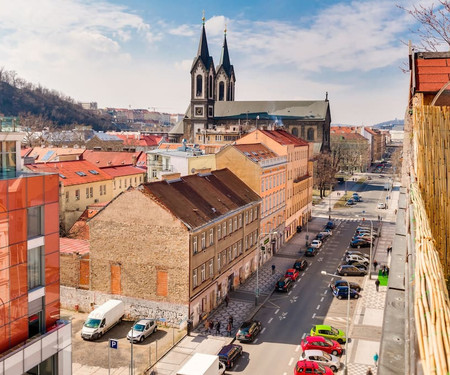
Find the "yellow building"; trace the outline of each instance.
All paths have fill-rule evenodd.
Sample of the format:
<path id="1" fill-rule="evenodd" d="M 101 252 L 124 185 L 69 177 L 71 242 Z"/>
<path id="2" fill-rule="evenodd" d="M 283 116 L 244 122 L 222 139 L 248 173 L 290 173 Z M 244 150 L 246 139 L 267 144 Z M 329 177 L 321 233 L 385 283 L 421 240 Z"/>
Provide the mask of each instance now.
<path id="1" fill-rule="evenodd" d="M 276 154 L 261 143 L 254 144 L 228 145 L 216 154 L 216 164 L 218 169 L 227 168 L 231 171 L 243 181 L 255 192 L 261 197 L 262 201 L 261 209 L 260 242 L 265 251 L 262 260 L 263 262 L 267 259 L 280 248 L 284 241 L 286 205 L 285 203 L 287 158 Z"/>
<path id="2" fill-rule="evenodd" d="M 261 143 L 278 155 L 287 157 L 286 176 L 286 191 L 285 195 L 286 209 L 285 236 L 285 240 L 290 239 L 294 234 L 298 226 L 303 226 L 311 216 L 312 204 L 313 174 L 311 159 L 313 152 L 312 146 L 307 142 L 292 135 L 281 129 L 274 130 L 257 130 L 248 134 L 235 142 L 239 145 L 248 144 Z"/>

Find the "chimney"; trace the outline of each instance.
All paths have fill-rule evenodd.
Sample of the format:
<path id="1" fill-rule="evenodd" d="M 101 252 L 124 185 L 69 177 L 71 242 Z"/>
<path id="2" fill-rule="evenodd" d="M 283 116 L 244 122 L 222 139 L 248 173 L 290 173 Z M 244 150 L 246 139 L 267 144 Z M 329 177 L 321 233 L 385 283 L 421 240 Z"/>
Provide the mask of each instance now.
<path id="1" fill-rule="evenodd" d="M 132 155 L 132 165 L 135 166 L 136 166 L 137 162 L 137 157 L 136 155 Z"/>

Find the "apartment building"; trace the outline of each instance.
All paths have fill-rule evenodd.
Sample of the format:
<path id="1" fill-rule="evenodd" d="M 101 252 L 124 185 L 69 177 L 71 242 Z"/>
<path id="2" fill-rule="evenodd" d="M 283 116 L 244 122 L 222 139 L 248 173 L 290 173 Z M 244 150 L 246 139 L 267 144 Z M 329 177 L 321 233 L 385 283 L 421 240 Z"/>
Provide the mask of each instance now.
<path id="1" fill-rule="evenodd" d="M 287 160 L 286 156 L 279 156 L 261 143 L 247 144 L 230 145 L 225 147 L 216 154 L 216 164 L 218 169 L 227 168 L 230 170 L 258 194 L 261 198 L 261 208 L 260 245 L 262 249 L 262 263 L 268 259 L 280 248 L 284 241 L 285 224 L 286 216 L 286 202 L 285 198 L 286 190 L 286 180 Z"/>
<path id="2" fill-rule="evenodd" d="M 0 178 L 0 375 L 33 374 L 72 374 L 71 351 L 71 324 L 60 319 L 60 274 L 59 259 L 58 174 L 25 173 L 21 172 L 20 144 L 24 134 L 19 132 L 2 131 Z"/>
<path id="3" fill-rule="evenodd" d="M 90 234 L 90 290 L 95 292 L 97 300 L 113 295 L 145 300 L 146 310 L 175 321 L 191 318 L 195 326 L 210 311 L 221 302 L 230 289 L 246 279 L 257 267 L 257 245 L 259 241 L 260 215 L 260 197 L 227 168 L 208 173 L 185 176 L 177 179 L 146 183 L 122 193 L 88 222 Z"/>
<path id="4" fill-rule="evenodd" d="M 312 205 L 313 173 L 313 163 L 310 161 L 313 155 L 313 145 L 281 129 L 273 130 L 256 130 L 244 136 L 236 142 L 237 145 L 261 143 L 278 155 L 286 157 L 287 161 L 286 170 L 286 191 L 285 195 L 286 209 L 286 216 L 284 237 L 285 241 L 289 240 L 296 232 L 297 227 L 305 225 L 306 221 L 311 217 Z"/>

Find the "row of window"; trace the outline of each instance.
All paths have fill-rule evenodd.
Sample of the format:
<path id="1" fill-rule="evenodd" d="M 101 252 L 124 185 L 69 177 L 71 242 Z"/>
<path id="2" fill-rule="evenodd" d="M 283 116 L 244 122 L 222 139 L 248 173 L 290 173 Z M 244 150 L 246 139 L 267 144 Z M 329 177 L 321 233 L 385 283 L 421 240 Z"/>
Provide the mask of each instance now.
<path id="1" fill-rule="evenodd" d="M 217 271 L 219 271 L 234 260 L 243 254 L 244 250 L 246 251 L 252 247 L 257 244 L 258 238 L 258 229 L 252 233 L 246 236 L 244 240 L 240 240 L 221 252 L 217 256 Z M 214 258 L 211 258 L 200 266 L 192 270 L 192 284 L 194 288 L 201 284 L 208 278 L 214 277 Z"/>
<path id="2" fill-rule="evenodd" d="M 249 224 L 258 218 L 258 208 L 256 207 L 253 209 L 245 210 L 245 214 L 241 214 L 235 216 L 222 223 L 217 225 L 215 234 L 214 228 L 212 228 L 192 237 L 192 248 L 193 254 L 196 254 L 198 251 L 203 250 L 210 246 L 214 245 L 215 239 L 215 235 L 217 236 L 217 240 L 220 240 L 231 234 L 239 229 L 243 227 L 243 216 L 245 215 L 245 225 Z M 199 239 L 200 241 L 200 249 L 199 246 Z"/>
<path id="3" fill-rule="evenodd" d="M 133 179 L 131 176 L 128 180 L 127 178 L 122 179 L 118 179 L 118 188 L 121 189 L 122 189 L 122 180 L 123 182 L 124 189 L 130 186 L 132 186 L 133 180 Z M 116 179 L 114 180 L 113 181 L 113 189 L 115 190 L 117 187 L 117 183 Z M 135 187 L 138 183 L 138 179 L 137 176 L 135 178 L 134 176 L 134 181 Z M 141 176 L 139 176 L 139 183 L 142 183 L 143 177 Z M 128 186 L 127 184 L 128 182 Z"/>
<path id="4" fill-rule="evenodd" d="M 203 97 L 203 76 L 199 74 L 196 77 L 196 97 Z M 225 98 L 225 83 L 221 80 L 218 85 L 218 100 L 222 102 Z M 227 101 L 234 101 L 233 94 L 233 82 L 230 82 L 226 95 Z M 210 99 L 213 98 L 213 78 L 210 74 L 208 81 L 208 95 Z"/>
<path id="5" fill-rule="evenodd" d="M 281 185 L 285 183 L 285 172 L 283 172 L 275 175 L 269 176 L 271 177 L 262 178 L 261 185 L 261 192 L 272 189 L 273 188 Z"/>
<path id="6" fill-rule="evenodd" d="M 285 190 L 283 189 L 273 193 L 263 199 L 262 202 L 261 211 L 262 209 L 262 215 L 264 215 L 285 202 Z"/>

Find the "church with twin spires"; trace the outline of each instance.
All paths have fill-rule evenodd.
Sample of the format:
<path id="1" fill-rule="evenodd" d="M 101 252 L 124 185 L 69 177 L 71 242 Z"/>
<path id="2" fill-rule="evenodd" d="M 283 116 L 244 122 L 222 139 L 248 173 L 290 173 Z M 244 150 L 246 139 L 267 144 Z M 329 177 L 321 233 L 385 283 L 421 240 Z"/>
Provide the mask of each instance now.
<path id="1" fill-rule="evenodd" d="M 175 143 L 185 139 L 190 143 L 203 144 L 230 143 L 256 128 L 263 129 L 272 129 L 280 127 L 288 132 L 313 144 L 315 154 L 330 149 L 330 128 L 331 118 L 328 97 L 321 101 L 235 101 L 236 78 L 233 65 L 231 64 L 225 29 L 222 49 L 219 64 L 215 67 L 213 59 L 209 52 L 206 33 L 204 16 L 198 50 L 190 71 L 191 81 L 190 103 L 184 117 L 169 133 L 170 140 Z"/>

